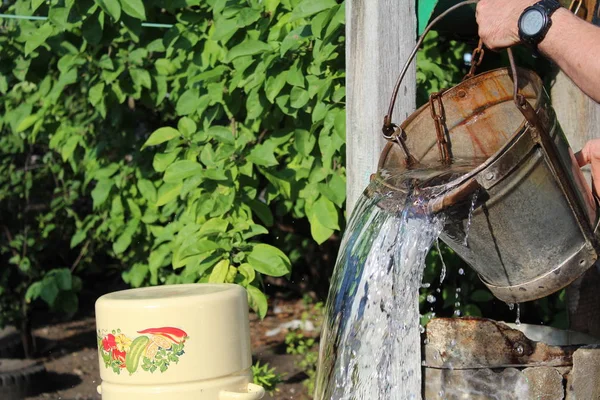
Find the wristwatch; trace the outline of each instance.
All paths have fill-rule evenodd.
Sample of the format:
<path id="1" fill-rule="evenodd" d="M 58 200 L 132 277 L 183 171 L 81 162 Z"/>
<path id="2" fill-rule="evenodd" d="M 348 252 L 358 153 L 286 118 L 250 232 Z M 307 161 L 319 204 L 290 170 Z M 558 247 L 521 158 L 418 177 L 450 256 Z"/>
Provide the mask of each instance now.
<path id="1" fill-rule="evenodd" d="M 544 38 L 552 24 L 551 16 L 561 6 L 558 0 L 542 0 L 525 9 L 521 15 L 518 22 L 518 30 L 521 41 L 526 45 L 537 51 L 537 46 Z"/>

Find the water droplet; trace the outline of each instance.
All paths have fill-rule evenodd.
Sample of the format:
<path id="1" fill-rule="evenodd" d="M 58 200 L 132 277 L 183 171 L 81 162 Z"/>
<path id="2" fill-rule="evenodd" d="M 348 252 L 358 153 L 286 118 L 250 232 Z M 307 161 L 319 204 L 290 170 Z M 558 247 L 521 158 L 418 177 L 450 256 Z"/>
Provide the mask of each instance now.
<path id="1" fill-rule="evenodd" d="M 522 356 L 524 353 L 524 349 L 523 345 L 519 344 L 517 344 L 514 349 L 514 350 L 517 355 Z"/>
<path id="2" fill-rule="evenodd" d="M 437 293 L 440 293 L 441 291 L 440 287 L 439 289 L 438 287 L 436 290 Z"/>
<path id="3" fill-rule="evenodd" d="M 459 287 L 457 287 L 456 290 L 457 293 L 461 293 L 461 288 Z"/>
<path id="4" fill-rule="evenodd" d="M 520 304 L 517 303 L 517 308 L 516 306 L 517 312 L 515 324 L 518 326 L 521 324 L 520 317 Z"/>
<path id="5" fill-rule="evenodd" d="M 461 268 L 458 270 L 458 274 L 461 275 L 461 276 L 465 274 L 465 272 L 463 268 Z"/>
<path id="6" fill-rule="evenodd" d="M 509 309 L 511 312 L 514 308 L 515 304 L 513 303 L 507 303 Z"/>
<path id="7" fill-rule="evenodd" d="M 422 283 L 421 286 L 421 288 L 430 288 L 431 284 L 429 283 Z"/>
<path id="8" fill-rule="evenodd" d="M 454 315 L 458 317 L 461 316 L 461 311 L 459 310 L 455 310 L 454 313 Z"/>
<path id="9" fill-rule="evenodd" d="M 428 303 L 432 304 L 436 302 L 436 297 L 434 295 L 430 294 L 429 294 L 426 299 Z"/>

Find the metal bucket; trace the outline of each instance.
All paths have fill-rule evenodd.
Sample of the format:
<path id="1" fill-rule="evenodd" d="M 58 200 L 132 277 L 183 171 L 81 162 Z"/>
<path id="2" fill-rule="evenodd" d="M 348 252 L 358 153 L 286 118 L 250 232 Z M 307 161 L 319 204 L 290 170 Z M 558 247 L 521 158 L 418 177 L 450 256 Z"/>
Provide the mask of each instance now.
<path id="1" fill-rule="evenodd" d="M 533 72 L 516 68 L 510 52 L 511 68 L 499 69 L 468 78 L 460 84 L 433 97 L 398 127 L 390 122 L 396 90 L 382 129 L 389 142 L 381 154 L 378 173 L 374 179 L 380 181 L 379 190 L 389 194 L 384 207 L 400 203 L 405 195 L 393 172 L 419 165 L 443 167 L 457 160 L 484 160 L 468 173 L 439 188 L 441 193 L 426 205 L 431 212 L 449 211 L 453 214 L 441 235 L 442 240 L 471 266 L 497 298 L 509 303 L 523 302 L 543 297 L 565 287 L 593 265 L 599 254 L 597 204 L 582 174 L 552 109 L 540 78 Z"/>

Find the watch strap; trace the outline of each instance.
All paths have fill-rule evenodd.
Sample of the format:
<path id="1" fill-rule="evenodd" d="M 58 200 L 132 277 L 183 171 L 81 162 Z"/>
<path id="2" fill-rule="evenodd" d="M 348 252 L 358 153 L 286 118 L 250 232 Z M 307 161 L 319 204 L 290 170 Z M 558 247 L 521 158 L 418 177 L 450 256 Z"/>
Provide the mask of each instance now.
<path id="1" fill-rule="evenodd" d="M 558 0 L 542 0 L 535 4 L 538 5 L 544 8 L 548 14 L 549 16 L 553 14 L 559 7 L 560 9 L 561 5 Z"/>
<path id="2" fill-rule="evenodd" d="M 519 26 L 519 35 L 522 42 L 533 49 L 535 54 L 537 51 L 537 45 L 545 38 L 546 34 L 551 26 L 552 22 L 551 17 L 554 12 L 561 7 L 561 5 L 558 0 L 540 0 L 540 1 L 531 6 L 526 8 L 523 12 L 522 17 L 527 12 L 532 9 L 540 10 L 546 14 L 547 18 L 546 24 L 540 32 L 535 36 L 525 36 Z"/>

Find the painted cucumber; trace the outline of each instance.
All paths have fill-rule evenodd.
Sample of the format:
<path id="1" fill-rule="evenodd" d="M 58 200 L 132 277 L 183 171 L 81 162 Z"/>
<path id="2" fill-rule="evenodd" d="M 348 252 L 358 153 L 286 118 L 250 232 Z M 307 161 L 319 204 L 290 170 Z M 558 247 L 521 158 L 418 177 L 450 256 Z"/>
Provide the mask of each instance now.
<path id="1" fill-rule="evenodd" d="M 132 374 L 136 371 L 139 365 L 141 359 L 146 347 L 150 340 L 147 336 L 140 336 L 131 343 L 129 351 L 126 356 L 125 362 L 127 370 Z"/>

